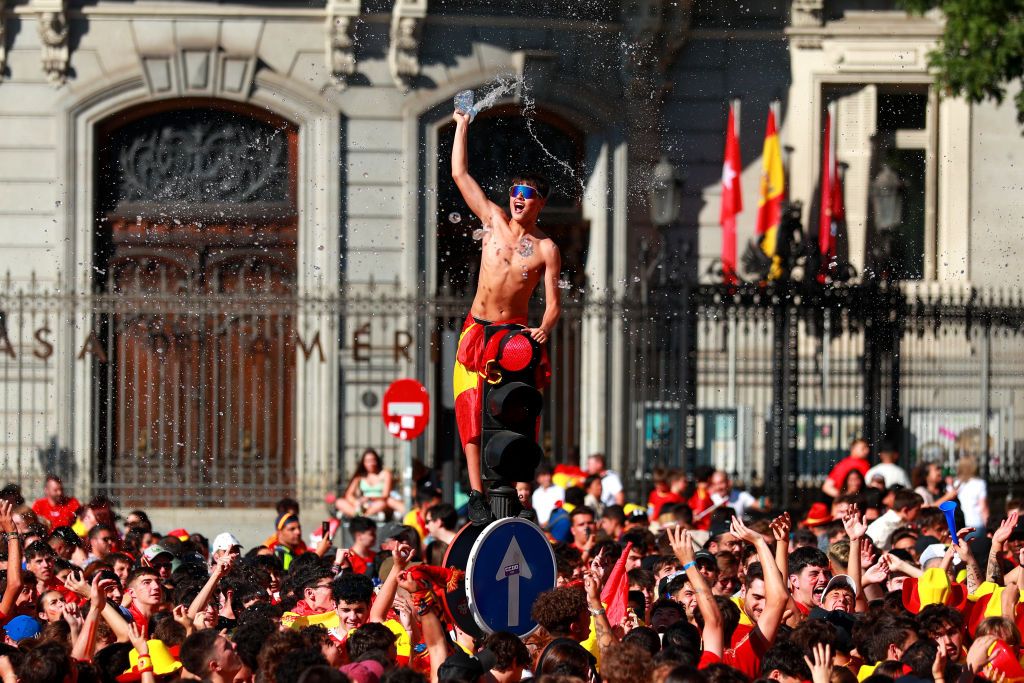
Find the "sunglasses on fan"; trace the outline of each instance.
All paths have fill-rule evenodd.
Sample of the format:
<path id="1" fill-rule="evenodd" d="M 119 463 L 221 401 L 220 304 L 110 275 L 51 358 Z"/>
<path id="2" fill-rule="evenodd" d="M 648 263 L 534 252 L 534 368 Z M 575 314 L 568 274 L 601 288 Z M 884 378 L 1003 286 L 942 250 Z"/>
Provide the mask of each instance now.
<path id="1" fill-rule="evenodd" d="M 533 187 L 525 185 L 514 185 L 509 188 L 509 196 L 513 198 L 518 196 L 524 199 L 542 198 L 540 191 Z"/>

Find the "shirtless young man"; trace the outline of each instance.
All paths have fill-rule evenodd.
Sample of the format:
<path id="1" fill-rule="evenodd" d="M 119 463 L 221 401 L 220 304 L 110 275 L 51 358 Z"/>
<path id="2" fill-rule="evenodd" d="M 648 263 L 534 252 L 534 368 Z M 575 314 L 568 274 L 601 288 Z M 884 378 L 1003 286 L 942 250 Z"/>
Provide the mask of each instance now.
<path id="1" fill-rule="evenodd" d="M 455 374 L 456 418 L 466 455 L 471 489 L 469 507 L 470 517 L 476 523 L 486 523 L 491 515 L 483 496 L 480 447 L 481 428 L 480 377 L 484 327 L 490 324 L 519 324 L 539 344 L 546 342 L 561 313 L 560 294 L 557 283 L 561 268 L 560 253 L 554 242 L 537 228 L 537 218 L 546 203 L 549 186 L 547 181 L 537 174 L 527 173 L 513 177 L 507 214 L 503 208 L 490 201 L 480 186 L 469 174 L 467 151 L 469 116 L 457 110 L 453 116 L 456 126 L 451 162 L 453 178 L 469 208 L 485 225 L 477 291 L 460 338 Z M 529 328 L 527 322 L 529 299 L 543 277 L 546 307 L 539 327 Z"/>

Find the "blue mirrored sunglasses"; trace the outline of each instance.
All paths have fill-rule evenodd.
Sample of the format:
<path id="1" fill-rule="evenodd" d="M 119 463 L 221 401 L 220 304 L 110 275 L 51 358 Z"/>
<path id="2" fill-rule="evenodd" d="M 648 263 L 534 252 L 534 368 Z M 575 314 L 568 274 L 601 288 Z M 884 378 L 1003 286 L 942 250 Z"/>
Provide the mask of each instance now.
<path id="1" fill-rule="evenodd" d="M 541 198 L 541 194 L 537 189 L 526 185 L 514 185 L 509 188 L 509 196 L 512 197 L 520 196 L 525 199 Z"/>

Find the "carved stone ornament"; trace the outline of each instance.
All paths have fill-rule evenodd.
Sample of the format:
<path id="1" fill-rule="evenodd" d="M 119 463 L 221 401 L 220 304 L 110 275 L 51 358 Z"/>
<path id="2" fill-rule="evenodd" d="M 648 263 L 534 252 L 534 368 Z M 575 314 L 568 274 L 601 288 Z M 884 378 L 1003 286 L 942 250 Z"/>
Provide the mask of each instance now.
<path id="1" fill-rule="evenodd" d="M 824 25 L 824 0 L 793 0 L 791 7 L 791 25 L 794 27 L 819 27 Z"/>
<path id="2" fill-rule="evenodd" d="M 347 85 L 348 79 L 356 73 L 357 60 L 355 56 L 353 32 L 356 18 L 361 14 L 360 0 L 330 0 L 327 7 L 327 62 L 335 87 L 343 90 Z"/>
<path id="3" fill-rule="evenodd" d="M 427 13 L 427 0 L 396 0 L 392 14 L 388 60 L 392 76 L 399 88 L 409 89 L 414 78 L 420 74 L 419 50 L 423 26 Z"/>
<path id="4" fill-rule="evenodd" d="M 156 205 L 168 207 L 252 204 L 259 205 L 287 204 L 289 195 L 286 133 L 269 124 L 214 110 L 196 110 L 155 115 L 121 129 L 111 141 L 111 157 L 117 170 L 115 205 L 119 214 L 131 206 Z"/>
<path id="5" fill-rule="evenodd" d="M 38 31 L 42 46 L 42 65 L 50 83 L 57 87 L 61 86 L 66 82 L 69 59 L 69 47 L 68 43 L 69 29 L 65 11 L 45 11 L 40 14 L 38 20 Z"/>
<path id="6" fill-rule="evenodd" d="M 7 6 L 7 0 L 0 0 L 0 83 L 4 80 L 6 66 L 7 52 L 6 48 L 7 34 L 7 18 L 6 14 Z"/>
<path id="7" fill-rule="evenodd" d="M 628 3 L 625 16 L 626 38 L 624 45 L 623 74 L 624 85 L 632 97 L 651 97 L 659 101 L 672 85 L 668 72 L 689 37 L 693 0 L 681 0 L 675 3 L 664 0 L 634 0 Z"/>

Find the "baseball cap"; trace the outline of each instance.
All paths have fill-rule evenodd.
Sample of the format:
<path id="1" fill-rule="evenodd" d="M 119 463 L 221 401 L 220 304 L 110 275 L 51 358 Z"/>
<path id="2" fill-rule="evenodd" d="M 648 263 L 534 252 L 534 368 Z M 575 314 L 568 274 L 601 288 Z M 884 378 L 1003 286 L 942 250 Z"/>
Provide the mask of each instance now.
<path id="1" fill-rule="evenodd" d="M 165 547 L 158 544 L 154 544 L 146 548 L 142 553 L 143 564 L 150 566 L 153 561 L 161 554 L 167 554 L 173 557 L 173 553 Z"/>
<path id="2" fill-rule="evenodd" d="M 845 574 L 839 574 L 832 577 L 827 584 L 821 598 L 826 596 L 832 591 L 836 589 L 843 588 L 849 589 L 856 597 L 857 591 L 856 584 L 850 576 Z"/>
<path id="3" fill-rule="evenodd" d="M 930 545 L 920 553 L 919 562 L 922 569 L 926 569 L 929 561 L 938 558 L 940 559 L 944 557 L 946 550 L 946 546 L 941 543 L 935 543 Z"/>
<path id="4" fill-rule="evenodd" d="M 341 667 L 339 670 L 355 683 L 378 683 L 384 672 L 383 667 L 379 662 L 372 660 L 366 660 L 349 664 Z"/>
<path id="5" fill-rule="evenodd" d="M 8 637 L 15 642 L 19 642 L 24 639 L 34 637 L 41 633 L 41 624 L 35 619 L 26 615 L 19 615 L 7 623 L 3 628 Z"/>
<path id="6" fill-rule="evenodd" d="M 695 553 L 694 557 L 694 561 L 698 563 L 703 562 L 701 561 L 707 562 L 717 568 L 717 560 L 713 554 L 704 550 L 702 550 Z"/>
<path id="7" fill-rule="evenodd" d="M 227 550 L 229 550 L 234 547 L 241 547 L 241 544 L 235 536 L 229 532 L 224 532 L 215 537 L 212 546 L 212 552 Z"/>

